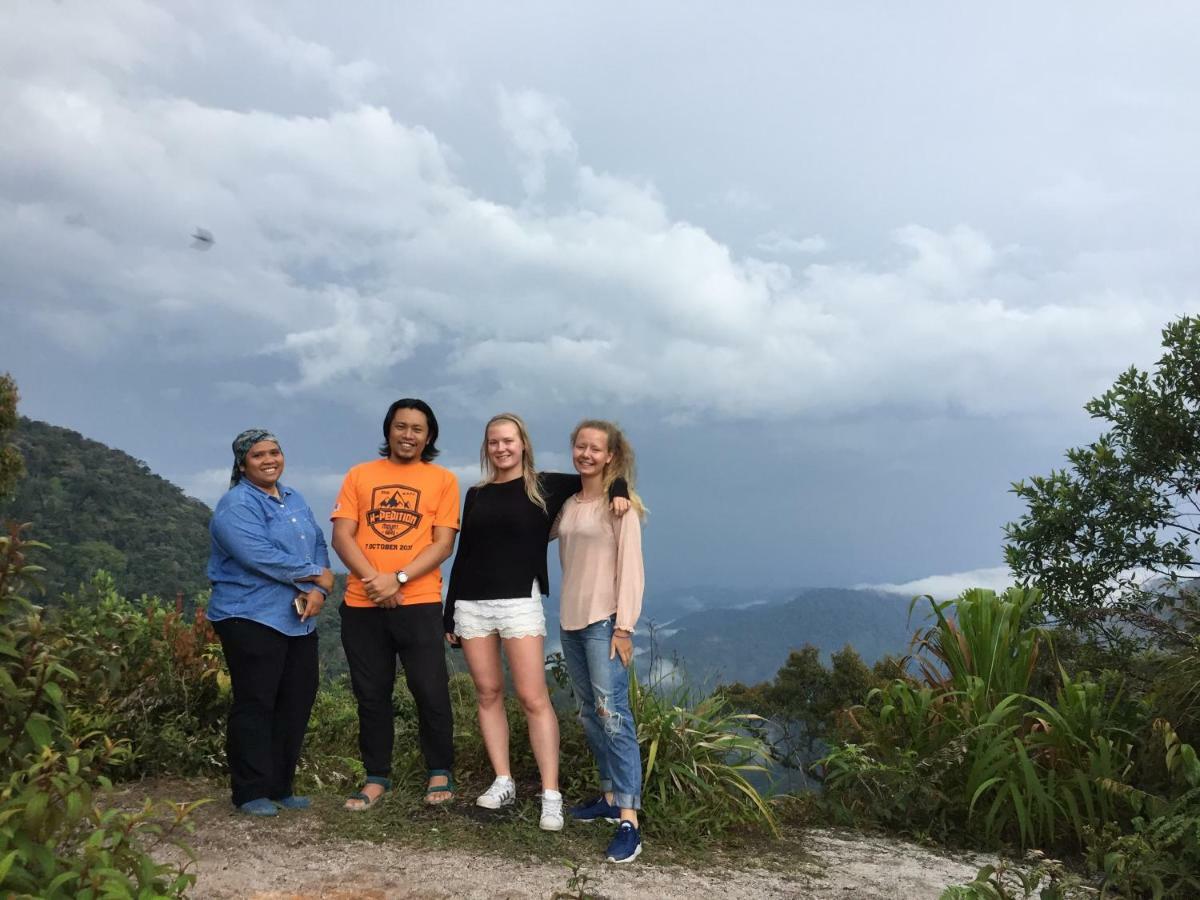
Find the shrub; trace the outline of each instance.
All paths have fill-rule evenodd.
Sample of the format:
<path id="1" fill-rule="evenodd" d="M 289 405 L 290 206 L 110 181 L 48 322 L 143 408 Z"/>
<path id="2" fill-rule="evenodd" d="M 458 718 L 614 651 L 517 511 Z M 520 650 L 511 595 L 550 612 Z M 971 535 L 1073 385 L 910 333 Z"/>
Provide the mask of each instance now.
<path id="1" fill-rule="evenodd" d="M 216 638 L 199 605 L 190 617 L 177 608 L 164 608 L 155 597 L 132 601 L 119 595 L 111 578 L 102 571 L 77 595 L 67 597 L 65 607 L 56 613 L 63 632 L 87 637 L 73 652 L 73 664 L 79 679 L 66 698 L 78 730 L 98 730 L 129 741 L 133 752 L 117 773 L 125 778 L 167 773 L 178 775 L 209 775 L 224 771 L 224 722 L 229 700 L 229 682 Z"/>
<path id="2" fill-rule="evenodd" d="M 65 897 L 180 896 L 194 880 L 186 866 L 155 863 L 148 850 L 162 841 L 176 842 L 192 806 L 149 805 L 136 815 L 103 809 L 98 795 L 110 786 L 104 773 L 127 762 L 130 756 L 129 743 L 98 731 L 76 732 L 66 702 L 66 690 L 79 681 L 69 663 L 75 646 L 88 643 L 88 637 L 59 630 L 22 597 L 23 586 L 38 569 L 26 562 L 26 553 L 39 545 L 23 541 L 16 526 L 7 537 L 0 537 L 0 651 L 5 663 L 0 672 L 0 771 L 9 773 L 0 787 L 0 890 L 9 896 Z M 167 825 L 156 821 L 159 810 L 168 814 Z"/>
<path id="3" fill-rule="evenodd" d="M 1010 841 L 1022 846 L 1081 846 L 1088 824 L 1116 814 L 1114 802 L 1100 786 L 1101 780 L 1123 781 L 1132 770 L 1133 732 L 1144 719 L 1144 705 L 1125 699 L 1118 676 L 1109 673 L 1097 681 L 1071 678 L 1063 671 L 1053 704 L 1026 694 L 1043 639 L 1040 630 L 1024 623 L 1027 614 L 1038 601 L 1037 591 L 1013 588 L 1000 597 L 991 591 L 969 590 L 950 605 L 931 601 L 936 622 L 913 645 L 924 683 L 905 678 L 870 692 L 864 703 L 846 713 L 846 723 L 854 742 L 835 749 L 821 761 L 834 810 L 843 816 L 944 837 L 961 834 L 991 847 Z"/>
<path id="4" fill-rule="evenodd" d="M 358 720 L 356 703 L 345 676 L 321 685 L 314 704 L 297 772 L 297 791 L 302 793 L 310 789 L 356 789 L 364 773 L 358 752 Z"/>
<path id="5" fill-rule="evenodd" d="M 1200 893 L 1200 762 L 1193 747 L 1181 741 L 1167 721 L 1156 720 L 1152 731 L 1163 742 L 1165 766 L 1172 780 L 1173 791 L 1167 796 L 1154 795 L 1113 779 L 1103 779 L 1100 786 L 1110 794 L 1126 800 L 1134 812 L 1130 833 L 1123 833 L 1111 823 L 1090 831 L 1088 853 L 1091 864 L 1105 874 L 1107 886 L 1128 896 L 1193 897 Z"/>
<path id="6" fill-rule="evenodd" d="M 643 753 L 643 804 L 648 822 L 653 823 L 653 833 L 662 836 L 718 835 L 736 826 L 763 826 L 779 834 L 773 813 L 747 777 L 751 773 L 765 773 L 771 750 L 760 740 L 747 733 L 747 725 L 760 719 L 757 715 L 734 712 L 725 697 L 714 693 L 689 708 L 685 705 L 686 688 L 681 687 L 666 695 L 640 685 L 633 667 L 630 671 L 630 703 Z"/>
<path id="7" fill-rule="evenodd" d="M 1078 877 L 1068 872 L 1060 861 L 1041 858 L 1036 852 L 1030 855 L 1038 861 L 1024 869 L 1001 859 L 996 865 L 987 865 L 979 869 L 974 879 L 966 884 L 952 886 L 943 891 L 938 900 L 1030 900 L 1035 897 L 1039 900 L 1068 900 L 1095 896 L 1095 891 L 1082 885 Z"/>

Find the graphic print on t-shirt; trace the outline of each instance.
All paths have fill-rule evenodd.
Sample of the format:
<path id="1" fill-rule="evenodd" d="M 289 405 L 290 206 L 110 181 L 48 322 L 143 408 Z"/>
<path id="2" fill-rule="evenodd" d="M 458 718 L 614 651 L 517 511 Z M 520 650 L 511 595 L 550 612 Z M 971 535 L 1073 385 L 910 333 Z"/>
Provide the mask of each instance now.
<path id="1" fill-rule="evenodd" d="M 391 542 L 411 531 L 418 526 L 423 516 L 418 510 L 421 492 L 417 489 L 404 485 L 395 484 L 375 487 L 372 492 L 371 507 L 366 514 L 366 522 L 375 533 L 385 540 Z"/>

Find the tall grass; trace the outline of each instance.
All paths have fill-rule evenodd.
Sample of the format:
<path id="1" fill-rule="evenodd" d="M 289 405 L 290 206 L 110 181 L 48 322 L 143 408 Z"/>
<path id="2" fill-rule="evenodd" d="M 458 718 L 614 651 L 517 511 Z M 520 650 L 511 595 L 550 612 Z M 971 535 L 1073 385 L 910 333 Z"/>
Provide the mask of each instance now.
<path id="1" fill-rule="evenodd" d="M 724 697 L 716 693 L 688 706 L 686 685 L 662 693 L 642 685 L 631 667 L 629 695 L 643 757 L 643 801 L 646 817 L 660 836 L 675 837 L 699 834 L 712 837 L 738 826 L 763 826 L 776 836 L 779 829 L 771 809 L 747 776 L 752 773 L 765 773 L 771 751 L 763 741 L 749 733 L 749 724 L 762 720 L 757 715 L 735 712 Z"/>
<path id="2" fill-rule="evenodd" d="M 1144 707 L 1125 698 L 1118 675 L 1105 675 L 1098 681 L 1071 678 L 1064 672 L 1053 704 L 1027 694 L 1045 635 L 1026 620 L 1040 598 L 1036 589 L 1013 588 L 1001 595 L 983 589 L 970 590 L 948 604 L 929 600 L 935 623 L 914 641 L 913 651 L 921 680 L 902 678 L 872 693 L 845 717 L 852 744 L 837 748 L 822 761 L 832 798 L 846 815 L 871 817 L 902 829 L 927 831 L 944 838 L 965 837 L 992 847 L 1010 841 L 1023 847 L 1082 846 L 1091 823 L 1117 815 L 1112 797 L 1099 786 L 1106 780 L 1122 782 L 1133 768 L 1133 732 L 1144 717 Z"/>
<path id="3" fill-rule="evenodd" d="M 1039 652 L 1042 634 L 1039 628 L 1028 626 L 1028 615 L 1042 598 L 1039 589 L 1012 588 L 999 597 L 993 591 L 971 588 L 955 600 L 939 603 L 929 596 L 913 599 L 910 610 L 923 598 L 930 604 L 935 621 L 914 643 L 915 660 L 927 684 L 938 690 L 972 691 L 972 698 L 988 709 L 1008 695 L 1027 693 Z"/>

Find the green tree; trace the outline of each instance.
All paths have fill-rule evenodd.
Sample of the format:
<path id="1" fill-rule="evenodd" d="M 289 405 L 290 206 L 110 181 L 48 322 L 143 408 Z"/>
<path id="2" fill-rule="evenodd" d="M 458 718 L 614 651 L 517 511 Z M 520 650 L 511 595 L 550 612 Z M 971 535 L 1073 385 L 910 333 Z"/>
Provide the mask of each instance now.
<path id="1" fill-rule="evenodd" d="M 17 407 L 19 396 L 16 384 L 10 374 L 0 375 L 0 500 L 11 494 L 24 469 L 23 459 L 17 447 L 9 442 L 9 438 L 15 430 L 18 422 Z"/>
<path id="2" fill-rule="evenodd" d="M 1012 490 L 1027 504 L 1024 515 L 1006 526 L 1006 560 L 1020 582 L 1044 589 L 1044 611 L 1073 625 L 1101 627 L 1115 615 L 1151 627 L 1162 622 L 1151 613 L 1169 606 L 1177 614 L 1189 580 L 1197 575 L 1197 541 L 1200 537 L 1200 317 L 1187 316 L 1174 321 L 1163 330 L 1163 352 L 1152 373 L 1129 367 L 1106 393 L 1086 403 L 1085 410 L 1109 427 L 1094 443 L 1067 451 L 1069 467 L 1013 484 Z"/>
<path id="3" fill-rule="evenodd" d="M 830 739 L 838 715 L 842 710 L 861 702 L 869 691 L 881 683 L 879 676 L 867 667 L 855 649 L 848 644 L 831 655 L 831 669 L 823 664 L 819 648 L 809 644 L 798 650 L 793 650 L 772 681 L 750 686 L 735 684 L 719 689 L 738 708 L 756 713 L 770 719 L 769 738 L 778 759 L 786 766 L 803 767 L 810 760 L 818 742 Z"/>
<path id="4" fill-rule="evenodd" d="M 861 702 L 869 691 L 878 684 L 879 680 L 865 664 L 859 654 L 851 645 L 847 644 L 839 651 L 834 652 L 831 656 L 832 665 L 830 683 L 831 714 Z"/>

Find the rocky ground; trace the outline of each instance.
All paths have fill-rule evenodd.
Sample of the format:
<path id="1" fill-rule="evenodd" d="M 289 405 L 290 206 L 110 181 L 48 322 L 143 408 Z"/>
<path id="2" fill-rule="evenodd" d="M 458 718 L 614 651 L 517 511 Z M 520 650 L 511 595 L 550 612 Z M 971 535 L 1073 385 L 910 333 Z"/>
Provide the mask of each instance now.
<path id="1" fill-rule="evenodd" d="M 336 798 L 326 798 L 313 811 L 283 815 L 273 820 L 256 820 L 233 812 L 225 799 L 203 806 L 194 815 L 195 831 L 190 841 L 197 856 L 192 869 L 199 877 L 191 895 L 197 898 L 255 898 L 259 900 L 351 900 L 413 900 L 580 897 L 635 898 L 838 898 L 902 900 L 937 897 L 947 885 L 969 881 L 986 859 L 949 857 L 909 843 L 882 837 L 822 829 L 808 830 L 800 844 L 804 849 L 785 858 L 725 860 L 717 867 L 656 864 L 653 844 L 648 843 L 640 860 L 624 866 L 588 862 L 583 870 L 587 883 L 570 885 L 571 867 L 542 853 L 524 858 L 508 849 L 502 853 L 408 846 L 401 840 L 364 841 L 339 838 L 328 826 L 329 818 L 339 816 Z M 120 787 L 117 800 L 122 806 L 137 807 L 148 795 L 188 801 L 205 796 L 224 797 L 220 785 L 200 781 L 174 781 L 169 784 L 150 782 Z"/>

